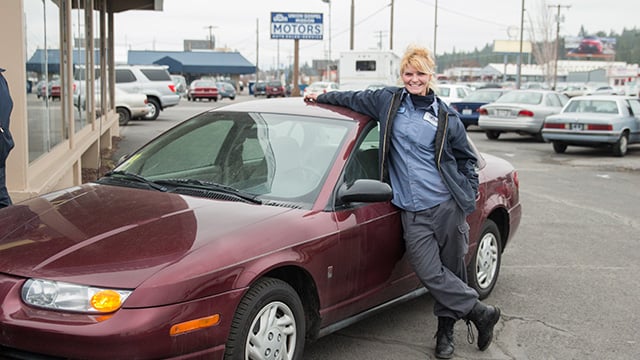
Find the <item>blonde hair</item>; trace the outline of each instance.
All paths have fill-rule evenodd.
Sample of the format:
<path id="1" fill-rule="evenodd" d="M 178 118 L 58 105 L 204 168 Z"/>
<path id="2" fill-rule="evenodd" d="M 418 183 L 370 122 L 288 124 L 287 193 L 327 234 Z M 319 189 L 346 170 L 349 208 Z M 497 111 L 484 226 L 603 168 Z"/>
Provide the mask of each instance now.
<path id="1" fill-rule="evenodd" d="M 435 62 L 430 51 L 427 48 L 415 45 L 409 45 L 400 63 L 400 70 L 403 74 L 408 66 L 412 66 L 419 71 L 428 74 L 433 74 L 429 82 L 429 88 L 435 90 L 437 87 L 437 82 L 434 70 L 435 68 Z"/>

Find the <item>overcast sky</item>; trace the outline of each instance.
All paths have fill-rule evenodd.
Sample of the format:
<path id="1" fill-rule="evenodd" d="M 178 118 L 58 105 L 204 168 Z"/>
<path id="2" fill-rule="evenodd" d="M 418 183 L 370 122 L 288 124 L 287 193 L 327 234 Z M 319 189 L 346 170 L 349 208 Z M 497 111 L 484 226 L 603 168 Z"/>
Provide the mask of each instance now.
<path id="1" fill-rule="evenodd" d="M 300 40 L 300 63 L 309 62 L 313 59 L 327 59 L 329 54 L 329 32 L 331 32 L 331 58 L 338 59 L 340 52 L 350 50 L 350 17 L 352 0 L 332 0 L 330 15 L 328 4 L 322 0 L 164 0 L 164 10 L 160 12 L 150 11 L 129 11 L 115 15 L 115 27 L 116 61 L 126 61 L 126 49 L 140 50 L 179 51 L 183 50 L 183 39 L 208 39 L 211 30 L 218 46 L 238 51 L 253 64 L 257 59 L 262 70 L 293 63 L 293 40 L 270 40 L 270 12 L 324 13 L 325 20 L 325 40 Z M 442 0 L 438 1 L 436 26 L 436 0 L 394 0 L 393 50 L 400 56 L 409 44 L 419 44 L 433 49 L 435 40 L 436 53 L 480 49 L 496 40 L 519 40 L 522 0 Z M 532 24 L 537 30 L 536 38 L 540 40 L 540 27 L 550 27 L 555 38 L 557 5 L 561 5 L 560 36 L 577 36 L 582 25 L 589 34 L 600 31 L 621 33 L 625 29 L 634 29 L 640 17 L 640 0 L 559 0 L 555 1 L 525 0 L 524 39 L 530 40 Z M 379 49 L 388 50 L 390 46 L 391 0 L 355 0 L 355 29 L 354 50 Z"/>

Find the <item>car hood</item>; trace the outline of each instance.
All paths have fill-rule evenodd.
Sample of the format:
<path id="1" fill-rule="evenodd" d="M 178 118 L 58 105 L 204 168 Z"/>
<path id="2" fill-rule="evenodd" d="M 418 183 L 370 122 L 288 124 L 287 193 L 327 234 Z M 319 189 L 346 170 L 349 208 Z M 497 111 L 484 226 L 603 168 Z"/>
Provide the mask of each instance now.
<path id="1" fill-rule="evenodd" d="M 249 204 L 241 202 L 221 201 L 132 188 L 92 184 L 85 184 L 32 199 L 0 210 L 0 272 L 17 276 L 42 278 L 102 286 L 125 288 L 134 288 L 168 265 L 179 261 L 195 250 L 216 241 L 231 233 L 242 231 L 252 225 L 292 210 L 288 208 Z"/>

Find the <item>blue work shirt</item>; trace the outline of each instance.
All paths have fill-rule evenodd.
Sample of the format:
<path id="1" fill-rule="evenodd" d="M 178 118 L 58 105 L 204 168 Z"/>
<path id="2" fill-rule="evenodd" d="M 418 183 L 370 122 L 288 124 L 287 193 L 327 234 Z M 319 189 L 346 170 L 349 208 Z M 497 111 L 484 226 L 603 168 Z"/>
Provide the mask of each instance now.
<path id="1" fill-rule="evenodd" d="M 436 165 L 434 139 L 436 134 L 438 118 L 434 115 L 438 113 L 437 102 L 433 101 L 429 106 L 415 106 L 410 95 L 405 92 L 403 100 L 395 118 L 391 138 L 389 170 L 389 174 L 393 190 L 393 198 L 392 203 L 402 209 L 409 211 L 421 211 L 437 205 L 451 198 L 451 194 L 442 179 Z"/>

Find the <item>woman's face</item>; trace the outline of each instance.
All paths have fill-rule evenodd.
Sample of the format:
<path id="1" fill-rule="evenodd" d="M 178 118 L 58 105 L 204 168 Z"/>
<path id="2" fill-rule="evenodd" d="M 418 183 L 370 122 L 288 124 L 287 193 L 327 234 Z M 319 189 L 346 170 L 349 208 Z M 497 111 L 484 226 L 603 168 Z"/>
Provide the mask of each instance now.
<path id="1" fill-rule="evenodd" d="M 411 65 L 407 65 L 405 69 L 402 74 L 402 79 L 406 89 L 410 94 L 426 96 L 429 88 L 429 84 L 432 75 L 430 73 L 426 73 L 419 71 Z"/>

